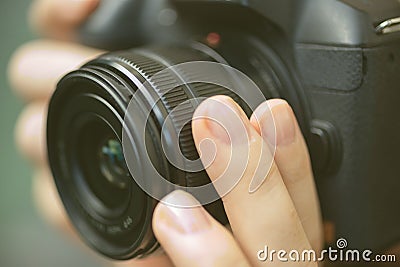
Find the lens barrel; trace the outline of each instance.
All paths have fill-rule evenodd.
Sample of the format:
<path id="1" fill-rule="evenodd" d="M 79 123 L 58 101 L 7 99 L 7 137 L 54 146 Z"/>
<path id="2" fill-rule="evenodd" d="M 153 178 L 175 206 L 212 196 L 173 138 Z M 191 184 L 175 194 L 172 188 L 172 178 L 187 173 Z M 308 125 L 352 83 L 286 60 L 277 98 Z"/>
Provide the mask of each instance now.
<path id="1" fill-rule="evenodd" d="M 221 86 L 205 83 L 184 84 L 168 91 L 163 89 L 171 78 L 166 75 L 152 79 L 154 75 L 167 68 L 180 63 L 196 61 L 217 62 L 221 59 L 201 45 L 192 45 L 172 46 L 130 50 L 105 54 L 65 76 L 59 83 L 49 105 L 47 128 L 47 140 L 49 161 L 60 196 L 68 214 L 83 240 L 93 248 L 107 257 L 120 260 L 145 256 L 155 251 L 159 246 L 152 232 L 151 225 L 152 214 L 157 201 L 143 192 L 130 175 L 122 151 L 122 136 L 124 120 L 129 102 L 140 86 L 147 82 L 151 81 L 149 93 L 160 97 L 156 106 L 157 112 L 152 112 L 146 124 L 146 151 L 156 169 L 167 180 L 177 185 L 193 187 L 210 183 L 206 171 L 186 172 L 172 165 L 163 154 L 160 132 L 166 117 L 179 105 L 194 98 L 205 98 L 215 95 L 227 95 L 239 101 L 234 93 Z M 182 154 L 188 159 L 194 160 L 198 158 L 191 132 L 191 124 L 186 121 L 192 117 L 196 105 L 186 109 L 181 109 L 171 117 L 172 124 L 179 132 L 179 146 Z M 223 224 L 228 222 L 220 200 L 205 206 L 207 210 Z M 139 168 L 141 159 L 140 156 L 129 160 L 137 161 Z M 133 136 L 139 134 L 132 130 L 128 134 Z M 129 125 L 128 129 L 135 129 L 135 125 Z"/>

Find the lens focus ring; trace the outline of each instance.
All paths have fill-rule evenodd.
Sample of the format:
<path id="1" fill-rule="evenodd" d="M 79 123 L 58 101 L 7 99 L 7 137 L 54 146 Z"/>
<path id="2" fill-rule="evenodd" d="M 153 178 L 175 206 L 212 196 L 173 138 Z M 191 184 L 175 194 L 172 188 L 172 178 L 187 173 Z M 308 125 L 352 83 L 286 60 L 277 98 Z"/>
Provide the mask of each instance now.
<path id="1" fill-rule="evenodd" d="M 215 62 L 217 61 L 206 54 L 191 48 L 181 47 L 170 47 L 145 50 L 137 50 L 113 53 L 114 59 L 124 63 L 137 72 L 147 81 L 151 84 L 151 89 L 157 94 L 172 122 L 176 132 L 179 133 L 179 147 L 182 154 L 187 160 L 196 160 L 199 156 L 194 143 L 192 135 L 191 120 L 194 112 L 198 104 L 205 98 L 217 95 L 227 95 L 238 101 L 238 97 L 231 91 L 223 87 L 214 84 L 199 82 L 172 87 L 170 86 L 178 83 L 177 79 L 185 79 L 185 77 L 178 77 L 171 72 L 163 70 L 181 63 L 200 61 L 210 61 Z M 185 179 L 177 179 L 172 181 L 181 185 L 190 187 L 203 185 L 210 182 L 203 177 L 207 177 L 204 171 L 192 172 L 185 172 Z M 179 75 L 186 76 L 192 76 L 196 74 L 184 73 L 179 72 Z M 188 170 L 187 165 L 184 170 Z M 163 120 L 158 122 L 162 124 Z M 195 101 L 189 101 L 195 99 Z"/>

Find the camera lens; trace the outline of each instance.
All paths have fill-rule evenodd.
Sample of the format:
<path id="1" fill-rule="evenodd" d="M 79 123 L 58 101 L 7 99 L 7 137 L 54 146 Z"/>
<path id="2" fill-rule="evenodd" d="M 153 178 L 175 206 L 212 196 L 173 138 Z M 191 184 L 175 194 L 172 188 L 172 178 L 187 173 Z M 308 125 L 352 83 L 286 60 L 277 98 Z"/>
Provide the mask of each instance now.
<path id="1" fill-rule="evenodd" d="M 177 64 L 188 62 L 221 62 L 222 58 L 214 51 L 198 43 L 187 45 L 180 45 L 131 50 L 106 54 L 86 64 L 79 69 L 66 75 L 58 84 L 50 102 L 47 125 L 47 140 L 49 160 L 57 188 L 67 212 L 72 222 L 85 242 L 100 253 L 108 257 L 119 260 L 146 256 L 160 247 L 151 230 L 152 214 L 157 201 L 144 192 L 136 181 L 148 182 L 153 191 L 163 192 L 163 188 L 151 184 L 144 159 L 149 158 L 156 171 L 166 180 L 173 184 L 188 187 L 197 187 L 210 183 L 205 170 L 184 171 L 171 163 L 164 153 L 162 140 L 172 143 L 168 131 L 178 133 L 177 141 L 180 152 L 186 159 L 195 160 L 198 156 L 192 136 L 190 120 L 196 107 L 205 98 L 216 95 L 228 95 L 241 104 L 245 111 L 247 106 L 241 102 L 237 95 L 223 86 L 204 82 L 183 83 L 168 91 L 164 89 L 176 79 L 186 80 L 185 75 L 195 77 L 197 73 L 177 73 L 170 72 L 160 76 L 156 74 Z M 226 224 L 227 220 L 222 204 L 219 200 L 204 206 L 221 223 Z M 127 111 L 134 94 L 138 92 L 141 102 L 137 104 L 137 112 L 131 113 Z M 129 166 L 124 157 L 126 147 L 120 144 L 124 133 L 129 141 Z M 161 130 L 168 117 L 170 122 L 166 137 L 162 135 Z M 225 73 L 211 73 L 212 76 L 230 79 L 232 75 Z M 144 119 L 140 116 L 149 105 L 151 109 L 150 116 Z M 145 125 L 144 138 L 138 125 Z M 146 83 L 151 85 L 144 91 L 140 91 Z M 151 99 L 157 99 L 152 107 Z M 130 171 L 133 165 L 135 177 Z M 144 139 L 144 144 L 136 141 Z"/>
<path id="2" fill-rule="evenodd" d="M 123 189 L 127 187 L 127 181 L 126 181 L 129 177 L 129 171 L 126 165 L 122 149 L 121 141 L 111 138 L 107 138 L 100 147 L 99 155 L 99 159 L 101 171 L 104 177 L 114 186 L 118 188 Z"/>
<path id="3" fill-rule="evenodd" d="M 130 176 L 129 172 L 125 164 L 125 160 L 123 156 L 121 144 L 117 136 L 112 129 L 103 118 L 94 115 L 86 117 L 86 122 L 81 126 L 72 146 L 76 148 L 73 160 L 77 160 L 75 167 L 81 175 L 74 176 L 81 198 L 86 198 L 87 207 L 95 216 L 98 215 L 104 218 L 116 218 L 122 215 L 129 203 L 131 191 Z"/>
<path id="4" fill-rule="evenodd" d="M 149 196 L 136 184 L 127 167 L 121 142 L 123 127 L 127 127 L 129 136 L 133 141 L 132 152 L 135 156 L 129 159 L 138 173 L 143 173 L 139 179 L 146 180 L 143 159 L 148 156 L 159 173 L 172 183 L 187 186 L 197 186 L 210 182 L 205 171 L 187 173 L 171 165 L 162 153 L 160 130 L 167 116 L 181 103 L 194 97 L 206 97 L 218 94 L 234 95 L 222 87 L 204 84 L 182 85 L 167 93 L 159 101 L 148 119 L 145 133 L 146 147 L 144 148 L 134 141 L 139 139 L 140 131 L 136 125 L 125 125 L 124 120 L 129 102 L 133 94 L 156 73 L 172 65 L 189 61 L 216 61 L 211 56 L 191 47 L 182 46 L 110 53 L 102 56 L 86 64 L 80 69 L 65 76 L 59 83 L 49 105 L 47 132 L 48 152 L 50 164 L 59 193 L 70 218 L 84 240 L 92 247 L 108 257 L 121 260 L 148 255 L 159 247 L 151 228 L 152 213 L 157 201 Z M 192 159 L 198 158 L 191 134 L 191 125 L 187 123 L 179 130 L 175 119 L 172 124 L 180 134 L 179 145 L 185 157 Z M 227 220 L 221 202 L 217 201 L 205 207 L 224 224 Z M 162 88 L 163 80 L 149 88 L 149 93 L 158 94 Z M 186 117 L 190 118 L 195 107 L 192 107 Z M 153 190 L 163 190 L 158 187 Z"/>

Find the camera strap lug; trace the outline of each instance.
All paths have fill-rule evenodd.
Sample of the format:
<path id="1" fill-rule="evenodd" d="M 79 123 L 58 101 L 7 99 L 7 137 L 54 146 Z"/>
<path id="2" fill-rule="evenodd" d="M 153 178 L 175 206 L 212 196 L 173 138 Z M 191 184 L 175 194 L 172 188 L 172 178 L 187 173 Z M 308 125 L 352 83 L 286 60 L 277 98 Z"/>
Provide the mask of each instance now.
<path id="1" fill-rule="evenodd" d="M 384 21 L 379 24 L 375 29 L 376 33 L 379 34 L 386 34 L 400 31 L 400 17 L 395 17 L 397 18 L 392 18 Z"/>

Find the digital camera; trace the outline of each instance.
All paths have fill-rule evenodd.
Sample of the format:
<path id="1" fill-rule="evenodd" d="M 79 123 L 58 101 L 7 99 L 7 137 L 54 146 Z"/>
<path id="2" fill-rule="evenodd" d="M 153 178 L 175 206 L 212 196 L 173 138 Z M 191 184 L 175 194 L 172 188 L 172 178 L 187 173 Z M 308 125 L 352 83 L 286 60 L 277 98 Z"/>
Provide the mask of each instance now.
<path id="1" fill-rule="evenodd" d="M 398 168 L 400 148 L 400 2 L 396 0 L 230 0 L 103 0 L 97 9 L 80 29 L 79 38 L 82 43 L 112 51 L 89 62 L 60 81 L 49 105 L 47 136 L 49 161 L 60 196 L 71 220 L 83 239 L 94 249 L 111 258 L 121 260 L 149 255 L 160 247 L 150 228 L 152 213 L 157 201 L 143 191 L 130 176 L 121 144 L 125 116 L 129 101 L 143 83 L 149 82 L 148 97 L 157 96 L 158 100 L 145 123 L 132 114 L 128 134 L 134 139 L 138 136 L 136 123 L 145 124 L 146 151 L 139 145 L 133 148 L 135 165 L 139 172 L 146 173 L 145 166 L 140 163 L 144 154 L 148 154 L 157 171 L 174 184 L 194 187 L 210 182 L 205 171 L 187 172 L 175 167 L 162 152 L 162 126 L 169 114 L 181 103 L 196 98 L 224 94 L 232 97 L 241 104 L 238 95 L 220 86 L 200 82 L 181 85 L 163 94 L 163 87 L 171 77 L 152 78 L 155 74 L 174 65 L 189 62 L 215 62 L 231 66 L 249 76 L 261 90 L 265 98 L 282 98 L 287 100 L 294 110 L 310 152 L 324 220 L 326 243 L 330 243 L 341 237 L 346 238 L 353 247 L 381 250 L 400 241 L 400 177 Z M 178 129 L 178 143 L 182 154 L 189 159 L 199 158 L 192 138 L 190 122 L 176 128 L 180 118 L 190 118 L 197 104 L 190 102 L 190 108 L 172 116 L 171 131 Z M 228 223 L 221 201 L 218 200 L 205 206 L 210 213 L 222 223 Z"/>

